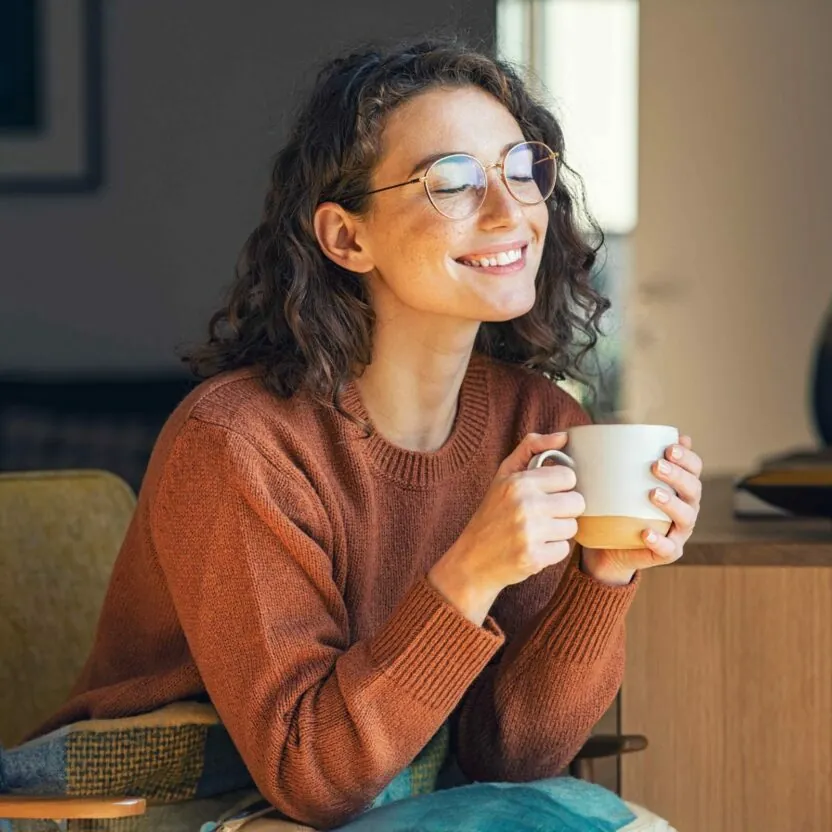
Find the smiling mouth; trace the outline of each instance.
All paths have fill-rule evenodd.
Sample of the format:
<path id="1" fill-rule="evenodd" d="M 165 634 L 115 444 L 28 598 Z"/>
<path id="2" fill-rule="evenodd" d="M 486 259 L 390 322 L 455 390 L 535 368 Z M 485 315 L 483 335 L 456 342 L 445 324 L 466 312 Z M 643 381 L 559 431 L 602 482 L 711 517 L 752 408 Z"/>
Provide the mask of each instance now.
<path id="1" fill-rule="evenodd" d="M 528 245 L 524 245 L 517 248 L 479 256 L 469 257 L 463 257 L 456 260 L 459 264 L 481 271 L 486 271 L 490 273 L 504 273 L 518 270 L 523 268 L 525 264 Z"/>

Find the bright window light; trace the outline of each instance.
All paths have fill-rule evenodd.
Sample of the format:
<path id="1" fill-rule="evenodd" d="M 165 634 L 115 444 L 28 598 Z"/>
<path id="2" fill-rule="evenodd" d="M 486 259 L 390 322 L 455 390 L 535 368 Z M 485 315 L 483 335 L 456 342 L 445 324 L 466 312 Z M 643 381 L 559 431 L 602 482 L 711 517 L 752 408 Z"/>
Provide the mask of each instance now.
<path id="1" fill-rule="evenodd" d="M 549 98 L 548 102 L 558 117 L 564 130 L 567 163 L 584 178 L 589 208 L 606 232 L 623 235 L 633 230 L 637 217 L 638 13 L 638 0 L 498 0 L 498 50 L 503 57 L 529 68 L 543 82 Z"/>

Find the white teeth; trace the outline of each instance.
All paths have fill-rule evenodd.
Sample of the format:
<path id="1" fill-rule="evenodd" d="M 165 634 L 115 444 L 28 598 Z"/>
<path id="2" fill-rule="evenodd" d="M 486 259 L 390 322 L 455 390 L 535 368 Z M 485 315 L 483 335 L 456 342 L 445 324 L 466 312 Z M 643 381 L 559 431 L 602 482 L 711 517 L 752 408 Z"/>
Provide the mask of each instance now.
<path id="1" fill-rule="evenodd" d="M 477 267 L 491 267 L 509 265 L 521 259 L 522 253 L 522 249 L 516 249 L 501 252 L 488 257 L 462 259 L 462 262 L 466 265 Z"/>

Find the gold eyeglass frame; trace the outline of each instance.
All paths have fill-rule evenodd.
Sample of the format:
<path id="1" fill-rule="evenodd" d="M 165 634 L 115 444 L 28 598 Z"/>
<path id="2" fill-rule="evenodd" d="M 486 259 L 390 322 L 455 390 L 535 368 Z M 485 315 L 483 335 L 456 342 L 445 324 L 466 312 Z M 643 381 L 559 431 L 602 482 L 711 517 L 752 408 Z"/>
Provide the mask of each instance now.
<path id="1" fill-rule="evenodd" d="M 507 149 L 499 161 L 486 166 L 476 157 L 471 154 L 463 153 L 455 153 L 447 155 L 435 160 L 427 169 L 423 176 L 414 178 L 407 181 L 365 192 L 356 196 L 367 196 L 417 183 L 421 183 L 429 200 L 436 211 L 444 217 L 452 221 L 468 219 L 479 211 L 486 199 L 488 188 L 488 172 L 495 167 L 500 169 L 501 178 L 508 193 L 519 203 L 525 205 L 535 205 L 545 201 L 553 194 L 558 178 L 557 162 L 559 158 L 559 153 L 550 149 L 545 143 L 536 141 L 521 141 Z M 485 175 L 485 185 L 480 202 L 474 210 L 462 217 L 452 217 L 442 211 L 435 202 L 427 185 L 427 181 L 434 167 L 448 159 L 462 157 L 470 159 L 480 166 Z M 519 147 L 527 145 L 538 145 L 546 149 L 546 154 L 543 159 L 538 160 L 533 164 L 538 164 L 545 160 L 551 160 L 555 162 L 555 173 L 550 191 L 540 199 L 530 202 L 518 198 L 509 184 L 505 172 L 505 162 L 509 155 Z"/>

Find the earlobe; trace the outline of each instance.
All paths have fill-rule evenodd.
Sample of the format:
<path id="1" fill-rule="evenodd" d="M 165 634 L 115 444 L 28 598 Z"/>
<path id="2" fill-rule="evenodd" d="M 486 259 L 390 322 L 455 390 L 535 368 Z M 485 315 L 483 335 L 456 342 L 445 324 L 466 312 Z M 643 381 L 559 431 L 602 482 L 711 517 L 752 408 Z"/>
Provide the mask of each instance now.
<path id="1" fill-rule="evenodd" d="M 368 253 L 359 240 L 360 224 L 353 215 L 336 203 L 329 202 L 318 205 L 314 218 L 314 228 L 318 243 L 325 256 L 337 265 L 352 272 L 363 273 L 371 271 L 374 266 Z"/>

